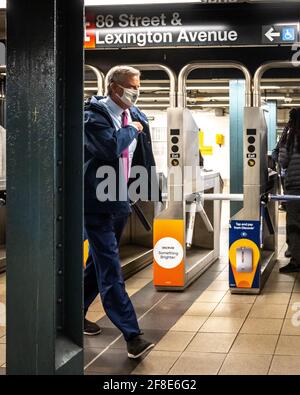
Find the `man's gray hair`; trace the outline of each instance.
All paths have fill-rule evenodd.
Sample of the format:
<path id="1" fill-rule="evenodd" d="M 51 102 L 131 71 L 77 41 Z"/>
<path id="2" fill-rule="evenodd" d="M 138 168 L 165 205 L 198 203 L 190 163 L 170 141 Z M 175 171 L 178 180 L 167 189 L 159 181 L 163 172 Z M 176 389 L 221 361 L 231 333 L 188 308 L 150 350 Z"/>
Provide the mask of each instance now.
<path id="1" fill-rule="evenodd" d="M 108 72 L 107 77 L 107 85 L 106 90 L 107 88 L 107 93 L 110 94 L 111 90 L 111 84 L 114 82 L 118 84 L 122 85 L 127 76 L 135 76 L 140 77 L 140 71 L 132 67 L 124 65 L 125 66 L 118 66 L 114 67 Z"/>

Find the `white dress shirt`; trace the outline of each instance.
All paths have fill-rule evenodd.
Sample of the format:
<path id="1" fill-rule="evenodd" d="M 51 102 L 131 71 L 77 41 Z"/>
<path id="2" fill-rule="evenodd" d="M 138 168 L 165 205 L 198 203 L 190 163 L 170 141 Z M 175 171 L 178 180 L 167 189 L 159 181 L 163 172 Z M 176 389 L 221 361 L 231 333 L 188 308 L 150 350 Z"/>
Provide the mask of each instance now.
<path id="1" fill-rule="evenodd" d="M 99 101 L 105 104 L 106 107 L 113 121 L 116 130 L 118 130 L 123 127 L 122 126 L 122 115 L 124 111 L 121 107 L 119 107 L 109 96 Z M 129 173 L 132 166 L 132 162 L 135 150 L 137 146 L 137 141 L 135 138 L 133 142 L 132 142 L 128 148 L 129 154 Z M 131 115 L 129 110 L 126 110 L 128 117 L 128 122 L 132 127 L 136 127 L 133 125 L 131 125 L 132 121 Z"/>

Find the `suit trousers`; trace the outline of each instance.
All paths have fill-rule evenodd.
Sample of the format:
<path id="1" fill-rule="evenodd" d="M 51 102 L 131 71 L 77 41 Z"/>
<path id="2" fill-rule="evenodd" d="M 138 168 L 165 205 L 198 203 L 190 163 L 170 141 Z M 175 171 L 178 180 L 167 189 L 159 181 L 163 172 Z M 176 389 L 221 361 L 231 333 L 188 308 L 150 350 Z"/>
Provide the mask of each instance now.
<path id="1" fill-rule="evenodd" d="M 135 337 L 141 334 L 138 323 L 135 311 L 130 299 L 125 289 L 125 285 L 121 269 L 119 254 L 119 245 L 122 233 L 126 225 L 128 219 L 128 215 L 119 216 L 110 214 L 85 214 L 85 233 L 89 242 L 90 249 L 89 256 L 84 274 L 84 312 L 87 313 L 89 307 L 98 295 L 100 294 L 104 310 L 111 321 L 123 334 L 126 341 L 130 341 Z"/>

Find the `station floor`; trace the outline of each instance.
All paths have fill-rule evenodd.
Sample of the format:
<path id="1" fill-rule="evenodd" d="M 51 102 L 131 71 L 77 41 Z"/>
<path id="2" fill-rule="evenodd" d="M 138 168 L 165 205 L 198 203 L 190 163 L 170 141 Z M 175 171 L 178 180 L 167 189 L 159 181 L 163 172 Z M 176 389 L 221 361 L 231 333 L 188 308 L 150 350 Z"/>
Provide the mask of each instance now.
<path id="1" fill-rule="evenodd" d="M 278 238 L 280 253 L 280 257 L 261 295 L 257 296 L 241 295 L 231 295 L 228 289 L 228 264 L 227 257 L 228 235 L 228 222 L 223 220 L 228 216 L 228 207 L 224 203 L 221 243 L 222 249 L 220 259 L 189 288 L 184 293 L 156 292 L 152 284 L 152 267 L 147 267 L 126 282 L 127 290 L 135 307 L 141 327 L 147 338 L 157 345 L 143 360 L 133 361 L 128 359 L 124 342 L 119 332 L 108 320 L 99 301 L 95 301 L 90 310 L 88 318 L 99 323 L 104 332 L 96 337 L 85 337 L 85 374 L 90 375 L 118 374 L 207 375 L 236 375 L 241 374 L 250 375 L 254 374 L 271 375 L 277 374 L 300 375 L 300 327 L 297 323 L 294 308 L 300 309 L 300 275 L 282 275 L 278 273 L 279 267 L 289 262 L 284 258 L 285 244 L 285 214 L 280 212 L 280 229 Z M 0 374 L 5 374 L 5 275 L 0 275 L 0 282 Z"/>

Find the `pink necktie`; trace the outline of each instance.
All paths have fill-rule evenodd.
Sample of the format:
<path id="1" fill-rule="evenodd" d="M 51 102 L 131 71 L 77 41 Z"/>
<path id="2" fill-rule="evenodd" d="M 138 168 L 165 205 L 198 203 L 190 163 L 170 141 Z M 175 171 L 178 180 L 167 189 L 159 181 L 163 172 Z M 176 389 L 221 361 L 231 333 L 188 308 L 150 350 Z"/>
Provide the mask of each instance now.
<path id="1" fill-rule="evenodd" d="M 129 176 L 129 150 L 127 147 L 122 153 L 122 157 L 124 170 L 125 176 L 126 181 L 128 182 Z M 122 127 L 124 127 L 128 126 L 128 115 L 127 111 L 124 111 L 122 114 Z"/>

